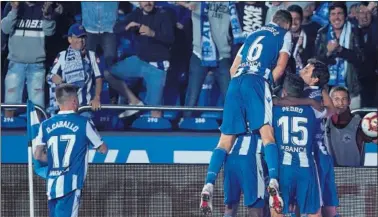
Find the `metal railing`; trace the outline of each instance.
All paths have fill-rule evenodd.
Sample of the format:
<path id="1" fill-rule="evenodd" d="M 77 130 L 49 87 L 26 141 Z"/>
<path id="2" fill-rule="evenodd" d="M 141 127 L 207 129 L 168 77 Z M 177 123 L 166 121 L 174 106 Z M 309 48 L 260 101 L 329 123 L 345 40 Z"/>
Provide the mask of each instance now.
<path id="1" fill-rule="evenodd" d="M 0 106 L 0 108 L 25 108 L 25 109 L 27 108 L 27 104 L 7 104 L 1 103 Z M 36 110 L 40 111 L 46 120 L 48 117 L 48 115 L 47 114 L 43 108 L 37 105 L 35 105 Z"/>
<path id="2" fill-rule="evenodd" d="M 142 111 L 149 110 L 170 111 L 188 111 L 215 112 L 223 112 L 223 108 L 221 107 L 197 107 L 177 106 L 145 106 L 123 105 L 119 105 L 103 104 L 105 105 L 101 105 L 101 109 L 123 110 L 144 110 Z M 92 106 L 82 106 L 78 108 L 78 112 L 81 112 L 85 110 L 90 110 Z"/>
<path id="3" fill-rule="evenodd" d="M 223 108 L 221 107 L 201 107 L 173 106 L 147 106 L 125 105 L 121 105 L 103 104 L 102 106 L 101 104 L 101 109 L 122 110 L 137 110 L 146 111 L 150 110 L 169 111 L 190 111 L 211 112 L 223 112 Z M 6 104 L 2 103 L 0 106 L 2 108 L 26 108 L 28 104 Z M 351 113 L 368 112 L 377 112 L 377 108 L 371 108 L 366 107 L 364 108 L 356 109 L 351 111 Z M 49 117 L 43 108 L 35 104 L 35 108 L 47 119 Z M 78 113 L 85 111 L 91 110 L 91 106 L 86 105 L 88 106 L 80 106 L 78 109 Z"/>

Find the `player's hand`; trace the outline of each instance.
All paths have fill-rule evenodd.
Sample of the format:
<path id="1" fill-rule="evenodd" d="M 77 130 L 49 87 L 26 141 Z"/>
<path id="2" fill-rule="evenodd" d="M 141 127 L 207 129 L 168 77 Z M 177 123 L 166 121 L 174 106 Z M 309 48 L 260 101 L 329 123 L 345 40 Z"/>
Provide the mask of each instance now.
<path id="1" fill-rule="evenodd" d="M 52 80 L 52 82 L 56 84 L 57 85 L 61 84 L 62 82 L 62 78 L 58 75 L 53 75 Z"/>
<path id="2" fill-rule="evenodd" d="M 99 153 L 106 154 L 108 152 L 108 148 L 106 144 L 104 143 L 98 147 L 97 150 Z"/>
<path id="3" fill-rule="evenodd" d="M 138 23 L 137 23 L 133 21 L 129 23 L 125 28 L 125 29 L 127 32 L 130 28 L 135 27 L 139 27 L 142 25 Z"/>
<path id="4" fill-rule="evenodd" d="M 18 9 L 19 5 L 19 2 L 17 1 L 12 1 L 14 2 L 10 2 L 12 9 Z"/>
<path id="5" fill-rule="evenodd" d="M 143 35 L 150 37 L 154 37 L 155 36 L 155 32 L 149 27 L 145 25 L 141 25 L 140 30 L 139 28 L 139 32 L 142 36 Z"/>
<path id="6" fill-rule="evenodd" d="M 89 105 L 93 106 L 92 107 L 92 110 L 95 111 L 97 111 L 101 109 L 100 97 L 96 96 L 95 98 L 94 96 L 94 99 L 90 101 Z"/>

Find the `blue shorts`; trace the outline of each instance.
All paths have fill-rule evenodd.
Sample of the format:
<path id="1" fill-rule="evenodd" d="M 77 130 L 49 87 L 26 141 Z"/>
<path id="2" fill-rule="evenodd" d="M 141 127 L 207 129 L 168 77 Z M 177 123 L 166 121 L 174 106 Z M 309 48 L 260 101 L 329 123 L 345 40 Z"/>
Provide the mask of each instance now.
<path id="1" fill-rule="evenodd" d="M 291 166 L 285 166 L 281 165 L 280 170 L 279 186 L 284 204 L 283 213 L 288 214 L 290 213 L 289 206 L 296 204 L 301 214 L 315 214 L 320 209 L 321 205 L 320 191 L 317 176 L 316 170 L 315 166 L 307 168 L 295 168 Z"/>
<path id="2" fill-rule="evenodd" d="M 264 177 L 261 159 L 261 154 L 256 154 L 256 158 L 249 156 L 228 156 L 225 163 L 224 168 L 224 201 L 225 205 L 231 206 L 240 202 L 241 192 L 244 196 L 244 205 L 253 208 L 263 208 L 265 204 L 264 198 L 265 194 L 265 188 Z"/>
<path id="3" fill-rule="evenodd" d="M 337 187 L 335 181 L 335 175 L 332 156 L 328 155 L 324 155 L 320 154 L 319 164 L 317 168 L 318 170 L 319 180 L 321 188 L 322 198 L 323 202 L 323 206 L 338 206 L 339 204 L 338 196 L 337 191 Z"/>
<path id="4" fill-rule="evenodd" d="M 81 195 L 81 191 L 82 190 L 78 189 L 67 194 L 62 197 L 49 200 L 48 203 L 49 213 L 49 217 L 77 217 L 78 215 L 78 211 L 80 200 Z"/>
<path id="5" fill-rule="evenodd" d="M 223 134 L 230 135 L 238 135 L 250 131 L 259 130 L 263 125 L 272 123 L 272 101 L 271 92 L 268 84 L 263 77 L 251 74 L 245 74 L 232 78 L 227 91 L 225 99 L 223 115 L 223 121 L 220 129 Z"/>

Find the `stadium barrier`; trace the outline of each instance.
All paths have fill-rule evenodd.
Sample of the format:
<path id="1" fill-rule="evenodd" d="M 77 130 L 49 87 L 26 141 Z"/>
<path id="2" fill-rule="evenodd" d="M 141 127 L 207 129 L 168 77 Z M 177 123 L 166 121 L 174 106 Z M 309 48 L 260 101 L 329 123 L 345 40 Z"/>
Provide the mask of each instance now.
<path id="1" fill-rule="evenodd" d="M 115 217 L 119 216 L 132 217 L 161 217 L 192 217 L 201 216 L 198 209 L 199 201 L 199 193 L 203 185 L 203 182 L 212 148 L 216 145 L 217 133 L 210 138 L 204 133 L 192 133 L 188 136 L 171 133 L 165 133 L 165 139 L 161 138 L 161 133 L 152 135 L 146 132 L 140 134 L 140 138 L 134 140 L 135 136 L 125 136 L 125 133 L 119 133 L 108 136 L 111 147 L 118 140 L 117 148 L 112 153 L 118 153 L 112 162 L 106 160 L 112 158 L 110 153 L 104 158 L 93 156 L 92 161 L 97 164 L 90 164 L 87 180 L 84 190 L 79 215 L 83 217 L 89 216 L 94 217 Z M 26 162 L 27 142 L 23 131 L 2 134 L 1 203 L 1 216 L 14 217 L 20 217 L 29 216 L 29 208 L 28 167 Z M 339 213 L 344 217 L 375 217 L 378 213 L 378 209 L 376 205 L 378 201 L 378 174 L 377 167 L 367 168 L 341 168 L 335 168 L 336 180 L 340 202 Z M 44 180 L 34 175 L 34 184 L 35 216 L 43 217 L 48 215 L 47 206 L 46 185 Z M 220 174 L 216 186 L 214 201 L 214 216 L 223 216 L 223 192 L 222 188 L 223 174 Z M 147 109 L 147 107 L 103 105 L 103 109 Z M 123 157 L 122 147 L 129 146 L 129 140 L 134 150 L 134 157 L 130 157 L 132 151 L 128 150 L 128 157 Z M 148 161 L 135 164 L 138 159 L 145 155 L 149 156 Z M 246 216 L 246 209 L 240 208 L 240 216 Z M 167 106 L 159 110 L 173 110 L 177 108 Z M 140 144 L 141 138 L 147 139 L 146 144 Z M 79 111 L 83 111 L 91 107 L 84 107 Z M 21 108 L 26 106 L 17 105 L 13 107 Z M 11 107 L 11 105 L 1 105 L 1 107 Z M 144 153 L 137 149 L 147 149 Z M 149 107 L 148 109 L 159 109 L 156 107 Z M 198 108 L 207 110 L 212 108 Z M 169 154 L 164 148 L 169 149 Z M 185 110 L 190 108 L 178 108 Z M 370 112 L 365 110 L 360 112 Z"/>
<path id="2" fill-rule="evenodd" d="M 171 164 L 90 164 L 87 179 L 83 193 L 79 216 L 84 217 L 201 217 L 199 210 L 199 194 L 202 188 L 207 165 Z M 378 190 L 377 179 L 377 168 L 335 168 L 336 178 L 340 203 L 339 211 L 342 217 L 376 217 L 378 212 L 377 203 Z M 26 164 L 3 164 L 1 174 L 2 178 L 1 215 L 8 217 L 29 217 L 28 200 L 28 169 Z M 47 217 L 48 213 L 45 181 L 34 175 L 35 213 L 37 217 Z M 214 200 L 214 216 L 223 216 L 223 174 L 221 173 L 216 184 Z M 246 209 L 241 206 L 239 216 L 246 216 Z"/>

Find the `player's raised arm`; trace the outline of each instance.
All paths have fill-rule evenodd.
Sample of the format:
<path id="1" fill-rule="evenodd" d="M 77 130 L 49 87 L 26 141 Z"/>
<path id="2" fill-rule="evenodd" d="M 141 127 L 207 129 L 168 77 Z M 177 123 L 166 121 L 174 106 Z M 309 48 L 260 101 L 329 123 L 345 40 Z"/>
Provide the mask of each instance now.
<path id="1" fill-rule="evenodd" d="M 323 102 L 324 106 L 327 110 L 327 117 L 329 117 L 336 113 L 336 108 L 335 108 L 331 98 L 328 93 L 328 87 L 325 87 L 322 91 Z"/>
<path id="2" fill-rule="evenodd" d="M 39 161 L 43 162 L 47 162 L 47 155 L 45 150 L 46 144 L 47 143 L 43 142 L 43 138 L 42 123 L 39 128 L 38 134 L 36 138 L 35 139 L 36 148 L 34 152 L 34 158 Z"/>
<path id="3" fill-rule="evenodd" d="M 107 145 L 105 144 L 95 128 L 93 122 L 89 120 L 90 121 L 87 121 L 86 129 L 86 133 L 87 137 L 95 149 L 97 149 L 97 151 L 103 154 L 107 153 L 108 149 Z"/>
<path id="4" fill-rule="evenodd" d="M 242 57 L 241 52 L 244 47 L 244 43 L 240 48 L 236 56 L 230 69 L 230 73 L 231 77 L 233 77 L 237 71 L 241 63 L 242 59 Z"/>
<path id="5" fill-rule="evenodd" d="M 292 37 L 290 32 L 288 31 L 285 35 L 283 45 L 280 51 L 276 66 L 273 70 L 273 73 L 272 71 L 274 82 L 275 82 L 279 80 L 283 74 L 285 70 L 289 59 L 291 54 L 290 53 L 292 42 Z"/>

